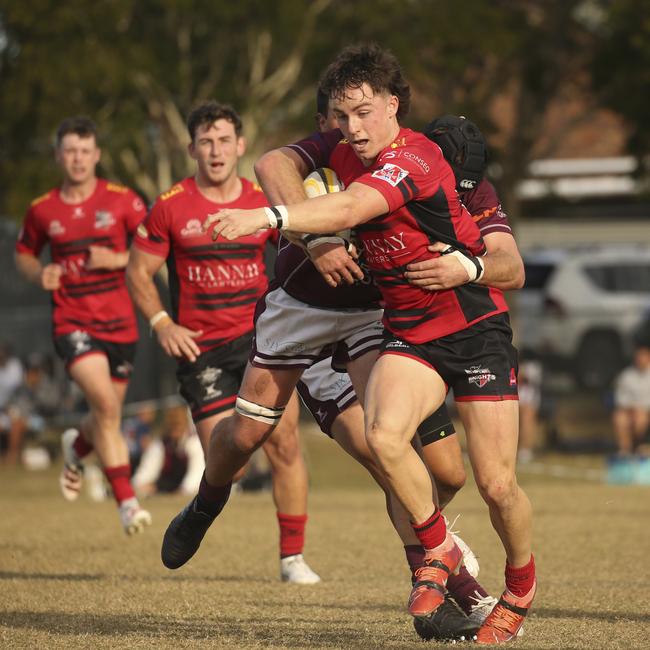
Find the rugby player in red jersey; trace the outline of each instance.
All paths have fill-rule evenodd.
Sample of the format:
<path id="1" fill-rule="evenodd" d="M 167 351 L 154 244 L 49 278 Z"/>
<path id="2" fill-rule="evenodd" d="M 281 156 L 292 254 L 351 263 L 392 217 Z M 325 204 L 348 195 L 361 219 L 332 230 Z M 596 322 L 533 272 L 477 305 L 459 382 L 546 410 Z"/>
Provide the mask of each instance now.
<path id="1" fill-rule="evenodd" d="M 237 174 L 238 162 L 245 150 L 241 119 L 231 107 L 209 102 L 197 107 L 188 117 L 189 154 L 197 163 L 196 175 L 185 179 L 160 196 L 136 234 L 127 271 L 129 287 L 135 303 L 149 321 L 165 353 L 177 358 L 180 392 L 188 403 L 204 449 L 208 446 L 210 434 L 217 422 L 232 413 L 251 347 L 254 308 L 268 284 L 263 260 L 266 243 L 276 239 L 274 231 L 266 230 L 229 242 L 214 243 L 200 226 L 209 213 L 227 207 L 247 209 L 268 205 L 262 190 Z M 307 474 L 297 431 L 298 405 L 294 396 L 280 425 L 263 446 L 272 468 L 273 493 L 280 530 L 280 558 L 281 578 L 288 582 L 310 584 L 320 581 L 302 557 L 307 505 Z M 164 311 L 153 277 L 166 261 L 169 273 L 173 318 Z"/>
<path id="2" fill-rule="evenodd" d="M 63 496 L 68 500 L 77 499 L 82 482 L 83 458 L 95 450 L 117 501 L 123 528 L 129 535 L 138 532 L 151 523 L 151 515 L 140 507 L 130 483 L 131 472 L 127 446 L 120 430 L 122 405 L 132 371 L 138 331 L 134 311 L 125 282 L 124 269 L 128 261 L 128 239 L 145 215 L 145 205 L 131 189 L 96 177 L 96 168 L 100 157 L 95 124 L 86 117 L 65 119 L 58 128 L 56 139 L 56 159 L 63 173 L 63 183 L 32 202 L 16 245 L 16 263 L 20 273 L 52 294 L 54 344 L 70 375 L 83 392 L 90 410 L 77 429 L 68 429 L 62 436 L 64 467 L 60 481 Z M 39 259 L 42 249 L 49 244 L 52 261 L 44 266 Z"/>
<path id="3" fill-rule="evenodd" d="M 255 165 L 267 197 L 277 206 L 249 211 L 226 210 L 210 217 L 206 225 L 213 228 L 213 237 L 230 240 L 265 227 L 312 233 L 357 229 L 366 259 L 385 301 L 384 322 L 387 332 L 380 357 L 372 369 L 365 396 L 366 438 L 392 490 L 408 512 L 426 556 L 408 603 L 412 616 L 427 617 L 442 604 L 448 575 L 458 570 L 462 556 L 432 500 L 432 487 L 427 468 L 409 443 L 417 425 L 441 404 L 451 386 L 466 430 L 470 460 L 481 495 L 489 506 L 490 518 L 506 550 L 506 590 L 477 633 L 478 643 L 500 643 L 514 639 L 534 598 L 536 584 L 532 546 L 532 513 L 530 503 L 516 481 L 517 420 L 516 351 L 512 345 L 506 303 L 500 290 L 475 283 L 484 272 L 485 245 L 476 225 L 458 199 L 453 172 L 438 149 L 424 136 L 400 126 L 399 120 L 408 111 L 409 91 L 396 59 L 376 46 L 347 47 L 326 71 L 320 86 L 330 96 L 341 132 L 314 136 L 294 146 L 269 152 Z M 409 283 L 404 275 L 408 265 L 427 256 L 428 246 L 437 241 L 446 244 L 445 254 L 453 255 L 466 270 L 470 283 L 451 289 L 430 292 Z M 302 194 L 301 181 L 313 168 L 331 166 L 347 188 L 343 191 L 293 204 Z M 251 416 L 262 409 L 280 413 L 290 395 L 278 385 L 259 385 L 256 393 L 246 397 Z M 234 452 L 227 458 L 209 455 L 206 476 L 217 498 L 242 460 Z M 212 438 L 215 451 L 230 444 L 228 434 Z"/>

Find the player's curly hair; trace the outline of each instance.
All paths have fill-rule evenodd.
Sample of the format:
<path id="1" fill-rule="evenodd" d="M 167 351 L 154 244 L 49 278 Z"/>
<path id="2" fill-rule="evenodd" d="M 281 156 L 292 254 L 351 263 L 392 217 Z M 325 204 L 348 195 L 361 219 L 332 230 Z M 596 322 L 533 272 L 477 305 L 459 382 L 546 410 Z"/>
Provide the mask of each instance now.
<path id="1" fill-rule="evenodd" d="M 364 43 L 345 47 L 323 73 L 318 90 L 328 97 L 339 99 L 345 95 L 346 88 L 359 88 L 365 83 L 376 93 L 386 92 L 397 97 L 399 101 L 397 116 L 398 122 L 408 114 L 410 107 L 410 87 L 403 75 L 400 64 L 391 52 L 383 49 L 375 43 Z"/>
<path id="2" fill-rule="evenodd" d="M 56 132 L 56 146 L 59 147 L 64 137 L 69 134 L 75 134 L 82 138 L 94 137 L 97 142 L 97 127 L 94 121 L 85 116 L 73 116 L 65 119 L 58 125 Z"/>
<path id="3" fill-rule="evenodd" d="M 223 119 L 233 124 L 237 138 L 242 134 L 242 121 L 238 113 L 229 105 L 219 103 L 215 101 L 206 101 L 195 107 L 188 116 L 187 125 L 188 130 L 191 140 L 194 141 L 198 127 L 206 125 L 211 125 L 218 120 Z"/>

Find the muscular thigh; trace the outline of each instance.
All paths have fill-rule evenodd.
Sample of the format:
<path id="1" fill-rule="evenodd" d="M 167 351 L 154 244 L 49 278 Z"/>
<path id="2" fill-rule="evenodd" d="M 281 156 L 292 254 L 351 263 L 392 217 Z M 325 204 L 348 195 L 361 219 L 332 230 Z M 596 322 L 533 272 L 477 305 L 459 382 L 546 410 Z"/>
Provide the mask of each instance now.
<path id="1" fill-rule="evenodd" d="M 480 475 L 498 473 L 504 470 L 514 473 L 518 439 L 518 402 L 514 400 L 505 400 L 501 401 L 475 401 L 461 402 L 457 404 L 459 415 L 466 431 L 468 453 L 478 479 Z"/>
<path id="2" fill-rule="evenodd" d="M 415 358 L 398 354 L 386 353 L 381 355 L 375 364 L 371 373 L 367 388 L 365 409 L 367 426 L 375 426 L 382 430 L 394 431 L 409 438 L 413 436 L 419 424 L 442 404 L 446 393 L 446 387 L 439 374 L 430 366 Z"/>

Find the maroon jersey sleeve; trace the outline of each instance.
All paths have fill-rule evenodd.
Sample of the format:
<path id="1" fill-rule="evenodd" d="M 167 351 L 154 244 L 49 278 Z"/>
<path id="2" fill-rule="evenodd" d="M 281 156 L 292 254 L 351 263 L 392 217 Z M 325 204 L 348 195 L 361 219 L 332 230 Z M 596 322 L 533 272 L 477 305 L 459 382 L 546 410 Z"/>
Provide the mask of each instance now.
<path id="1" fill-rule="evenodd" d="M 164 258 L 167 258 L 170 248 L 170 216 L 163 201 L 159 198 L 154 204 L 151 210 L 142 223 L 137 227 L 133 241 L 133 245 L 145 252 Z"/>
<path id="2" fill-rule="evenodd" d="M 40 224 L 32 206 L 28 209 L 20 232 L 16 244 L 16 252 L 21 253 L 26 253 L 38 257 L 47 241 L 47 236 Z"/>
<path id="3" fill-rule="evenodd" d="M 311 172 L 322 167 L 328 167 L 330 156 L 335 147 L 343 138 L 341 131 L 337 129 L 323 133 L 317 132 L 306 138 L 287 147 L 298 153 Z"/>
<path id="4" fill-rule="evenodd" d="M 512 232 L 507 215 L 503 209 L 495 188 L 489 181 L 483 179 L 479 185 L 473 190 L 469 192 L 465 192 L 461 194 L 461 199 L 479 228 L 482 236 L 497 232 L 504 232 L 512 235 Z"/>

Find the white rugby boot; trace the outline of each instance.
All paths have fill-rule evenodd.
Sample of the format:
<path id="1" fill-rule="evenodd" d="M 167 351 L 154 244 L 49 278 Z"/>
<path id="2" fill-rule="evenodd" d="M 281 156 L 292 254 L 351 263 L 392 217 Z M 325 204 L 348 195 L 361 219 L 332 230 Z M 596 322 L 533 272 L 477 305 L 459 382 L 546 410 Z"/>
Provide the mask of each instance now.
<path id="1" fill-rule="evenodd" d="M 302 554 L 297 554 L 280 559 L 280 572 L 282 581 L 297 584 L 309 585 L 319 583 L 321 579 L 309 566 L 304 559 Z"/>

